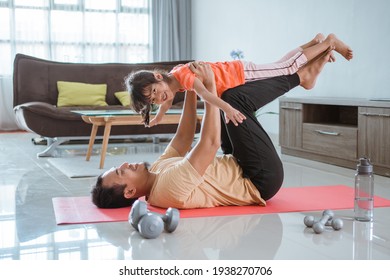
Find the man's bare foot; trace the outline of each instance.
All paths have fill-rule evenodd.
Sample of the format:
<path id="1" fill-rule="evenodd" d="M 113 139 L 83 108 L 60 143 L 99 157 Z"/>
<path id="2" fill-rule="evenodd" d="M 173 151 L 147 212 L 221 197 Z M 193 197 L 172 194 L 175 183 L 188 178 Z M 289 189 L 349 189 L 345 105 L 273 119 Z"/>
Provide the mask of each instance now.
<path id="1" fill-rule="evenodd" d="M 335 51 L 341 54 L 345 59 L 350 60 L 353 58 L 353 50 L 347 45 L 342 41 L 336 37 L 337 36 L 333 34 L 329 34 L 325 41 L 328 41 L 329 45 L 335 47 Z"/>
<path id="2" fill-rule="evenodd" d="M 301 86 L 307 90 L 314 88 L 317 79 L 322 70 L 326 63 L 330 61 L 332 55 L 333 47 L 329 47 L 327 51 L 321 56 L 318 58 L 307 64 L 303 67 L 297 72 L 300 78 L 300 86 Z"/>
<path id="3" fill-rule="evenodd" d="M 321 33 L 318 33 L 312 40 L 305 44 L 301 46 L 299 46 L 303 49 L 310 47 L 319 43 L 320 43 L 325 40 L 325 36 Z"/>

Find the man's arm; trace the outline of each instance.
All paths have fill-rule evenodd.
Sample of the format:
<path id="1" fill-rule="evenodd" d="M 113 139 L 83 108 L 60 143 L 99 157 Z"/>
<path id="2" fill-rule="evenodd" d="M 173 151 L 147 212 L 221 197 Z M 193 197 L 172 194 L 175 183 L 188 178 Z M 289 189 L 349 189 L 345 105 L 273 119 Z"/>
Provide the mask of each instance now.
<path id="1" fill-rule="evenodd" d="M 181 156 L 185 156 L 190 149 L 193 142 L 196 129 L 197 119 L 196 109 L 197 105 L 197 95 L 193 92 L 186 92 L 183 110 L 177 130 L 173 138 L 170 143 L 170 144 Z"/>
<path id="2" fill-rule="evenodd" d="M 208 102 L 205 102 L 205 113 L 204 113 L 199 141 L 187 156 L 187 158 L 191 164 L 202 177 L 208 167 L 213 161 L 220 146 L 220 132 L 221 128 L 220 117 L 220 109 Z M 205 86 L 209 92 L 215 96 L 217 96 L 214 75 L 209 65 L 194 63 L 189 67 L 197 76 L 201 77 Z"/>
<path id="3" fill-rule="evenodd" d="M 197 77 L 194 81 L 194 88 L 196 92 L 203 100 L 216 106 L 222 110 L 225 114 L 226 122 L 232 121 L 236 126 L 243 122 L 246 118 L 244 114 L 232 107 L 231 105 L 224 101 L 216 95 L 212 93 L 207 89 L 202 81 Z"/>

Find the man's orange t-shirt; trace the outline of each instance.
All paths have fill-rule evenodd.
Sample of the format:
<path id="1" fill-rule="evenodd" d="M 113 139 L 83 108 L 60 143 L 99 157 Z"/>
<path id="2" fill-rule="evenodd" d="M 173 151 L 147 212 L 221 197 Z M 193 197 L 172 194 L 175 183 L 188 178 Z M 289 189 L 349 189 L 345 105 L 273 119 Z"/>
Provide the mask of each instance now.
<path id="1" fill-rule="evenodd" d="M 242 170 L 237 161 L 232 155 L 227 155 L 217 156 L 207 169 L 203 177 L 196 171 L 187 158 L 181 157 L 175 149 L 169 144 L 165 151 L 151 166 L 150 171 L 156 173 L 157 177 L 149 195 L 147 198 L 148 203 L 154 206 L 166 208 L 171 207 L 182 209 L 195 208 L 202 208 L 233 205 L 256 205 L 265 206 L 266 202 L 261 196 L 255 185 L 251 182 L 249 178 L 244 178 Z"/>

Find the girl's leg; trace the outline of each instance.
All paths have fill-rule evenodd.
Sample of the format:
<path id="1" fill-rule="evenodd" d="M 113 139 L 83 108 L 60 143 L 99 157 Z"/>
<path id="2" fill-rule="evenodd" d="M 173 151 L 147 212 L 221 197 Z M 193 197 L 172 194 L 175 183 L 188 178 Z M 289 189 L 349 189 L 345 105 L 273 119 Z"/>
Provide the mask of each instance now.
<path id="1" fill-rule="evenodd" d="M 297 47 L 299 48 L 296 48 L 292 50 L 286 54 L 279 60 L 273 63 L 280 63 L 285 62 L 292 58 L 293 57 L 298 53 L 300 53 L 304 50 L 303 49 L 302 47 Z"/>
<path id="2" fill-rule="evenodd" d="M 323 40 L 324 42 L 325 37 L 322 33 L 318 33 L 312 40 L 301 46 L 299 46 L 303 49 L 306 49 L 307 48 L 315 45 L 322 42 Z"/>
<path id="3" fill-rule="evenodd" d="M 258 109 L 282 95 L 300 83 L 298 74 L 293 74 L 295 75 L 278 77 L 261 81 L 256 81 L 228 90 L 222 95 L 222 99 L 230 104 L 235 108 L 241 111 L 248 118 L 241 124 L 236 126 L 230 122 L 229 125 L 222 121 L 221 125 L 225 126 L 228 136 L 232 149 L 232 153 L 243 170 L 244 177 L 248 178 L 253 182 L 260 192 L 261 196 L 266 200 L 274 196 L 281 187 L 283 180 L 283 166 L 272 142 L 268 135 L 258 121 L 254 114 Z"/>
<path id="4" fill-rule="evenodd" d="M 312 40 L 305 44 L 299 47 L 303 50 L 305 49 L 313 46 L 324 41 L 325 39 L 324 35 L 322 33 L 318 33 Z M 334 57 L 333 53 L 332 53 L 329 58 L 329 62 L 335 62 L 336 60 L 335 55 Z"/>
<path id="5" fill-rule="evenodd" d="M 279 60 L 274 63 L 276 63 L 283 62 L 290 59 L 291 58 L 298 52 L 302 52 L 305 49 L 312 46 L 317 44 L 321 42 L 325 39 L 324 35 L 320 33 L 318 33 L 312 40 L 289 52 Z"/>
<path id="6" fill-rule="evenodd" d="M 310 61 L 314 59 L 324 52 L 330 47 L 334 47 L 335 51 L 341 54 L 345 59 L 349 60 L 353 58 L 353 53 L 352 49 L 343 42 L 337 38 L 334 34 L 329 34 L 327 38 L 323 41 L 315 45 L 306 48 L 302 51 L 305 56 L 306 56 L 308 61 Z"/>
<path id="7" fill-rule="evenodd" d="M 337 52 L 344 56 L 348 60 L 353 59 L 353 51 L 343 42 L 337 38 L 334 34 L 330 34 L 324 41 L 309 47 L 303 49 L 303 51 L 296 54 L 288 60 L 283 62 L 261 65 L 243 61 L 244 69 L 244 73 L 246 82 L 250 82 L 263 79 L 285 75 L 290 75 L 297 72 L 300 68 L 308 62 L 316 59 L 323 54 L 327 52 L 329 48 L 333 48 Z M 334 61 L 334 57 L 332 53 L 329 57 L 330 61 Z"/>
<path id="8" fill-rule="evenodd" d="M 256 64 L 252 62 L 247 61 L 243 61 L 244 74 L 246 82 L 251 82 L 259 80 L 286 75 L 291 75 L 295 73 L 303 66 L 307 63 L 307 59 L 303 52 L 297 51 L 292 57 L 287 60 L 275 63 L 263 64 Z"/>

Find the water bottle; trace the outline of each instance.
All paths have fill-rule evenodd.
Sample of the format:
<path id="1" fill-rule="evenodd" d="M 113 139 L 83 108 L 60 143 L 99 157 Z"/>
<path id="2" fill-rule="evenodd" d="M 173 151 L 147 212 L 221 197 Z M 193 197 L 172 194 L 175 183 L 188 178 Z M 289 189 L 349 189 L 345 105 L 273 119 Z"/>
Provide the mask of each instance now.
<path id="1" fill-rule="evenodd" d="M 373 222 L 364 222 L 354 221 L 353 226 L 353 260 L 372 260 L 373 235 Z"/>
<path id="2" fill-rule="evenodd" d="M 358 163 L 356 172 L 355 177 L 355 189 L 354 212 L 355 220 L 367 222 L 373 220 L 373 208 L 374 184 L 373 167 L 368 158 L 360 158 Z"/>

